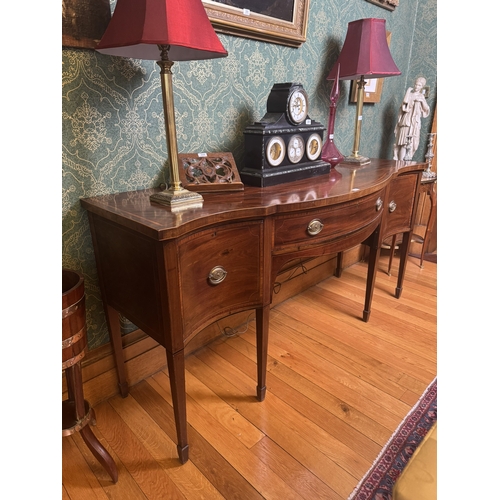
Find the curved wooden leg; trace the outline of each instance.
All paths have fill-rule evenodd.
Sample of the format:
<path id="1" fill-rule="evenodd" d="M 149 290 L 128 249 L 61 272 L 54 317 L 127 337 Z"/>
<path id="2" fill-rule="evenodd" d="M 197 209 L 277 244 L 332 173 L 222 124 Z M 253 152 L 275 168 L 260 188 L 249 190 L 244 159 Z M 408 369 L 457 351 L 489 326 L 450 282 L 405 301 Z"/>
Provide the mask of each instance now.
<path id="1" fill-rule="evenodd" d="M 256 334 L 257 356 L 257 375 L 258 379 L 257 390 L 257 398 L 259 402 L 265 400 L 266 390 L 267 360 L 268 344 L 269 318 L 270 307 L 269 305 L 262 308 L 256 309 Z"/>
<path id="2" fill-rule="evenodd" d="M 118 479 L 118 474 L 116 465 L 113 459 L 109 453 L 101 444 L 95 436 L 89 426 L 87 425 L 80 430 L 80 434 L 92 453 L 109 475 L 114 483 L 116 483 Z"/>
<path id="3" fill-rule="evenodd" d="M 118 478 L 118 474 L 115 462 L 109 453 L 101 444 L 95 436 L 89 426 L 85 425 L 79 432 L 92 453 L 108 473 L 115 484 Z M 83 385 L 80 362 L 66 370 L 67 378 L 71 385 L 71 392 L 74 398 L 76 415 L 76 421 L 83 420 L 86 414 L 85 403 L 83 392 Z M 89 410 L 95 423 L 95 414 L 92 408 Z"/>
<path id="4" fill-rule="evenodd" d="M 189 458 L 189 448 L 187 436 L 187 422 L 186 401 L 185 378 L 185 368 L 184 351 L 183 349 L 174 354 L 166 350 L 167 362 L 171 389 L 172 399 L 177 436 L 177 449 L 179 459 L 182 465 L 187 462 Z"/>

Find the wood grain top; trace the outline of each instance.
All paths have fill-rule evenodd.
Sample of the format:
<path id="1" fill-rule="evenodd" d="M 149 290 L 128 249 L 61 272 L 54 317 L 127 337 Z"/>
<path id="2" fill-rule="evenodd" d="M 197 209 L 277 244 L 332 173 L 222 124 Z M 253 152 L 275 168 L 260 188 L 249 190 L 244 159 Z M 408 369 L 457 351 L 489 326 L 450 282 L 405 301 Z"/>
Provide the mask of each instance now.
<path id="1" fill-rule="evenodd" d="M 353 200 L 383 189 L 394 176 L 405 172 L 425 170 L 427 164 L 410 161 L 401 161 L 372 159 L 370 164 L 356 169 L 349 166 L 337 165 L 330 174 L 264 188 L 247 186 L 240 192 L 203 193 L 203 207 L 183 210 L 174 214 L 169 208 L 150 201 L 150 195 L 160 190 L 150 189 L 104 195 L 80 200 L 83 207 L 93 213 L 143 234 L 156 240 L 175 238 L 190 231 L 226 221 L 234 221 L 327 206 Z"/>

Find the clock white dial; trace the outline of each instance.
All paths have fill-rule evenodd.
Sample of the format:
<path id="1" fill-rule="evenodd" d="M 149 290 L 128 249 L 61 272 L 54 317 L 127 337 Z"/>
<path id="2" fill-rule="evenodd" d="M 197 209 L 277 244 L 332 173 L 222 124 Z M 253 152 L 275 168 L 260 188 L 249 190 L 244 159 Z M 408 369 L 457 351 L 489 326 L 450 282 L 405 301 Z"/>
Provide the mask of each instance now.
<path id="1" fill-rule="evenodd" d="M 306 92 L 302 89 L 297 89 L 292 93 L 288 102 L 288 115 L 291 121 L 296 124 L 303 122 L 306 118 L 308 113 L 308 102 Z"/>
<path id="2" fill-rule="evenodd" d="M 298 163 L 302 158 L 304 154 L 305 150 L 305 145 L 304 141 L 300 135 L 295 135 L 291 137 L 291 138 L 288 144 L 288 157 L 291 163 Z"/>
<path id="3" fill-rule="evenodd" d="M 284 160 L 286 148 L 284 140 L 280 136 L 276 136 L 271 138 L 267 144 L 266 149 L 266 156 L 268 163 L 272 166 L 277 166 Z"/>
<path id="4" fill-rule="evenodd" d="M 307 139 L 306 152 L 307 156 L 310 161 L 314 161 L 320 156 L 322 149 L 322 140 L 320 134 L 314 133 Z"/>

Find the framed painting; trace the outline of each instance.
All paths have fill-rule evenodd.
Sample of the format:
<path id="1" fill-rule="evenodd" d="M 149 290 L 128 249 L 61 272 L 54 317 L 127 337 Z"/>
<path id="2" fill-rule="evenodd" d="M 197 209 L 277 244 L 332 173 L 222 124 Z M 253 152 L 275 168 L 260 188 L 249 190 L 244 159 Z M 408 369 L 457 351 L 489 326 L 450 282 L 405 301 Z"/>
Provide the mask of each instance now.
<path id="1" fill-rule="evenodd" d="M 399 4 L 399 0 L 366 0 L 369 2 L 391 11 L 394 11 L 395 9 Z"/>
<path id="2" fill-rule="evenodd" d="M 106 29 L 111 18 L 110 4 L 108 0 L 62 0 L 62 46 L 66 47 L 95 49 Z"/>
<path id="3" fill-rule="evenodd" d="M 363 103 L 380 103 L 384 80 L 382 77 L 378 79 L 374 78 L 370 79 L 366 78 L 365 80 L 364 95 Z M 357 80 L 353 80 L 351 83 L 350 98 L 351 103 L 357 103 Z M 386 31 L 386 37 L 388 45 L 390 47 L 391 36 L 391 32 Z"/>
<path id="4" fill-rule="evenodd" d="M 215 30 L 221 33 L 264 41 L 298 48 L 306 39 L 308 17 L 310 0 L 202 0 L 209 18 Z"/>

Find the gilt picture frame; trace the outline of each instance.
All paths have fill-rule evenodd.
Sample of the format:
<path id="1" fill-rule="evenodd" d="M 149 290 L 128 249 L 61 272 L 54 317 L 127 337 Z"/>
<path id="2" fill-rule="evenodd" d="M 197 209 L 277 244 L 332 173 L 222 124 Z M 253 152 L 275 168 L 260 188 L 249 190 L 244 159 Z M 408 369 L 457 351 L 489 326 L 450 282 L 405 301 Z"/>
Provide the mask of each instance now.
<path id="1" fill-rule="evenodd" d="M 367 0 L 368 2 L 379 6 L 387 10 L 394 11 L 395 9 L 399 4 L 399 0 Z"/>
<path id="2" fill-rule="evenodd" d="M 299 48 L 306 40 L 308 19 L 310 0 L 201 0 L 216 32 Z"/>
<path id="3" fill-rule="evenodd" d="M 109 0 L 62 0 L 62 46 L 70 48 L 95 49 L 106 29 L 111 18 L 111 13 Z"/>

